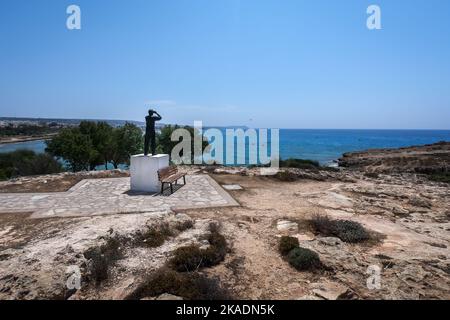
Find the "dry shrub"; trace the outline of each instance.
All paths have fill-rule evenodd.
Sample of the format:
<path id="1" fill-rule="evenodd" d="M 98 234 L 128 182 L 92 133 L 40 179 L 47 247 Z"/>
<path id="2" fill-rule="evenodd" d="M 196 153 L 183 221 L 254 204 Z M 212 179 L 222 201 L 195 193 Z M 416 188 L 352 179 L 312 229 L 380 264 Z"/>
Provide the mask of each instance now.
<path id="1" fill-rule="evenodd" d="M 215 224 L 211 224 L 209 228 L 211 232 L 207 237 L 210 246 L 206 249 L 200 249 L 198 246 L 194 245 L 182 247 L 176 249 L 172 258 L 168 264 L 174 269 L 181 272 L 189 272 L 194 271 L 203 267 L 210 267 L 218 264 L 224 260 L 227 252 L 227 245 L 225 237 L 219 233 L 220 225 Z"/>
<path id="2" fill-rule="evenodd" d="M 333 236 L 338 238 L 345 242 L 351 243 L 355 243 L 364 241 L 372 239 L 370 233 L 359 223 L 354 221 L 346 220 L 331 220 L 328 216 L 322 215 L 314 215 L 310 222 L 312 226 L 316 233 L 326 236 Z"/>
<path id="3" fill-rule="evenodd" d="M 182 232 L 189 229 L 193 228 L 194 224 L 192 220 L 186 220 L 184 221 L 180 221 L 176 223 L 175 228 L 176 229 L 180 232 Z"/>
<path id="4" fill-rule="evenodd" d="M 144 245 L 153 248 L 161 246 L 167 239 L 173 235 L 172 231 L 167 223 L 163 223 L 157 226 L 150 226 L 146 231 L 142 232 L 138 232 L 135 237 L 135 244 L 140 245 Z"/>
<path id="5" fill-rule="evenodd" d="M 139 287 L 131 294 L 126 298 L 131 299 L 140 299 L 146 297 L 155 297 L 160 295 L 166 293 L 181 297 L 188 300 L 220 300 L 231 299 L 226 289 L 223 288 L 217 278 L 210 278 L 196 272 L 180 273 L 168 268 L 163 267 L 147 277 Z"/>
<path id="6" fill-rule="evenodd" d="M 109 267 L 122 257 L 122 249 L 121 251 L 122 244 L 126 239 L 116 236 L 114 237 L 108 237 L 103 245 L 96 247 L 91 248 L 85 251 L 84 254 L 85 258 L 89 260 L 88 263 L 88 268 L 89 278 L 97 283 L 97 284 L 104 280 L 108 279 L 108 273 Z"/>

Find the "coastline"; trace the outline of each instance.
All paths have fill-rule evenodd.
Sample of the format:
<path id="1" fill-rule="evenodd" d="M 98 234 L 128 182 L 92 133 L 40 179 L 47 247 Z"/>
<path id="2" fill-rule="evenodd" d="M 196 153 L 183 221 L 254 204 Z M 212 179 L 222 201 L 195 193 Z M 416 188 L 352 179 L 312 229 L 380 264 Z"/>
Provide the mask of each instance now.
<path id="1" fill-rule="evenodd" d="M 46 140 L 55 136 L 56 134 L 57 133 L 53 133 L 51 134 L 44 135 L 38 136 L 23 136 L 21 137 L 17 136 L 5 138 L 0 138 L 0 146 L 5 145 L 18 143 L 25 142 L 33 141 Z"/>
<path id="2" fill-rule="evenodd" d="M 333 130 L 311 130 L 307 131 L 299 129 L 300 130 L 281 130 L 280 135 L 280 157 L 285 160 L 290 158 L 301 159 L 307 159 L 317 161 L 323 166 L 328 167 L 339 167 L 340 160 L 348 154 L 361 153 L 369 152 L 371 154 L 376 151 L 384 153 L 394 149 L 415 148 L 445 141 L 450 141 L 450 131 L 407 131 L 385 132 L 378 134 L 374 134 L 369 130 L 356 133 L 346 130 L 337 132 Z M 4 137 L 0 139 L 0 152 L 9 152 L 19 149 L 29 149 L 39 153 L 44 152 L 46 139 L 51 139 L 55 133 L 45 135 Z"/>

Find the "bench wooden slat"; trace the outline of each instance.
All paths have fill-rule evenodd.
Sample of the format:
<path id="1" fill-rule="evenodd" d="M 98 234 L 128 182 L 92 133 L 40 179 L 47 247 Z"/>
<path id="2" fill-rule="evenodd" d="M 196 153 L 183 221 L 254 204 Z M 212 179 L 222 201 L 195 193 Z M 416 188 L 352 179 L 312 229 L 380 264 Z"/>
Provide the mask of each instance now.
<path id="1" fill-rule="evenodd" d="M 169 166 L 169 167 L 158 170 L 158 177 L 161 182 L 161 193 L 163 192 L 165 183 L 169 183 L 170 185 L 171 191 L 173 194 L 173 190 L 172 183 L 177 181 L 178 179 L 183 178 L 184 178 L 184 184 L 186 184 L 185 177 L 185 173 L 178 172 L 178 170 L 176 166 Z"/>
<path id="2" fill-rule="evenodd" d="M 177 173 L 177 174 L 169 176 L 165 178 L 161 179 L 161 182 L 174 182 L 174 181 L 179 179 L 185 175 L 184 173 Z"/>

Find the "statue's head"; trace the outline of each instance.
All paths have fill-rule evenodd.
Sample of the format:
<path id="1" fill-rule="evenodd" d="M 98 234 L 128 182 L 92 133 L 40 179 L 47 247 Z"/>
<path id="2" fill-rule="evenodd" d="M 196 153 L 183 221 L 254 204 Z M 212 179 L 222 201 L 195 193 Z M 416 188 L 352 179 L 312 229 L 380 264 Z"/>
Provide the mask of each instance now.
<path id="1" fill-rule="evenodd" d="M 155 112 L 154 110 L 150 109 L 148 112 L 151 117 Z"/>

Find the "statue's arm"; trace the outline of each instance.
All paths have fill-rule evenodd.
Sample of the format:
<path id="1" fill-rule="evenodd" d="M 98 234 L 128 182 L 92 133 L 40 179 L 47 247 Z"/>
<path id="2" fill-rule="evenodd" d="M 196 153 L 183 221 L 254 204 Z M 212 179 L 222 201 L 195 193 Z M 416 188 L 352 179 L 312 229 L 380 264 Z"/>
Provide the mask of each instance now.
<path id="1" fill-rule="evenodd" d="M 158 116 L 153 118 L 156 120 L 154 121 L 159 121 L 163 118 L 159 115 L 160 114 L 156 112 L 154 113 Z"/>

